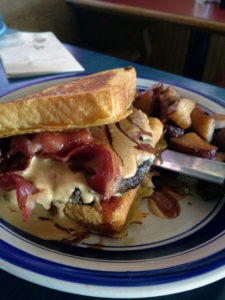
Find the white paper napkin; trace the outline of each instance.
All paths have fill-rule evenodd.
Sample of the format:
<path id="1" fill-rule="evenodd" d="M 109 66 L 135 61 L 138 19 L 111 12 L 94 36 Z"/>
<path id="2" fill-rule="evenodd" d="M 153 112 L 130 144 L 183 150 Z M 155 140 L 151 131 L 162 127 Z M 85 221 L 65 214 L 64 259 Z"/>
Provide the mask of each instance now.
<path id="1" fill-rule="evenodd" d="M 0 56 L 6 73 L 8 78 L 16 77 L 33 76 L 69 72 L 84 71 L 84 69 L 81 65 L 70 53 L 56 37 L 52 32 L 33 33 L 23 32 L 17 32 L 13 33 L 4 34 L 0 39 Z"/>

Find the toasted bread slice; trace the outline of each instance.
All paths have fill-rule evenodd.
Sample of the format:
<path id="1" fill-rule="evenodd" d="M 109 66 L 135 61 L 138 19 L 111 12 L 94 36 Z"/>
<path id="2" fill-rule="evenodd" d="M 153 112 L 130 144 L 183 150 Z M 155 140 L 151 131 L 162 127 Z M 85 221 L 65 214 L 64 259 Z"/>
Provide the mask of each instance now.
<path id="1" fill-rule="evenodd" d="M 130 209 L 134 201 L 135 197 L 137 193 L 137 188 L 129 191 L 120 197 L 114 197 L 109 200 L 103 200 L 100 204 L 94 203 L 93 205 L 75 204 L 68 202 L 65 206 L 64 211 L 67 216 L 75 220 L 75 222 L 84 227 L 88 229 L 88 231 L 98 233 L 109 236 L 116 236 L 122 234 L 125 227 Z"/>
<path id="2" fill-rule="evenodd" d="M 131 112 L 130 108 L 136 92 L 136 73 L 133 67 L 115 69 L 94 74 L 43 90 L 16 100 L 0 104 L 0 137 L 45 131 L 57 131 L 68 130 L 106 124 L 116 122 L 126 117 Z"/>

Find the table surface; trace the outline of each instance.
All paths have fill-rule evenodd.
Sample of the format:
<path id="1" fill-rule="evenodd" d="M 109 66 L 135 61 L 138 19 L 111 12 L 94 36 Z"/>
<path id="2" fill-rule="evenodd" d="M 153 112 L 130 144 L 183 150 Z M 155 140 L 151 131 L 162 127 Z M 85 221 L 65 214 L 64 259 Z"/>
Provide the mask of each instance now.
<path id="1" fill-rule="evenodd" d="M 170 84 L 176 83 L 181 85 L 185 88 L 190 88 L 190 86 L 193 91 L 197 91 L 201 90 L 203 94 L 207 95 L 211 95 L 219 99 L 224 99 L 224 89 L 217 87 L 213 85 L 204 83 L 166 72 L 145 66 L 131 62 L 95 52 L 77 47 L 66 45 L 68 50 L 72 53 L 83 66 L 87 73 L 92 73 L 112 68 L 127 66 L 132 64 L 136 68 L 137 76 L 147 77 L 151 76 L 152 80 L 161 80 Z M 27 84 L 31 84 L 40 81 L 40 77 L 15 79 L 8 80 L 5 75 L 5 74 L 0 61 L 0 97 L 9 91 L 16 89 Z M 63 76 L 60 74 L 56 75 L 52 75 L 43 77 L 41 78 L 50 79 L 57 78 Z"/>
<path id="2" fill-rule="evenodd" d="M 225 10 L 220 8 L 218 3 L 211 3 L 207 2 L 203 3 L 200 3 L 195 0 L 166 0 L 168 1 L 160 0 L 67 0 L 67 2 L 70 2 L 77 6 L 85 6 L 86 8 L 105 9 L 103 10 L 122 12 L 127 14 L 131 14 L 135 15 L 144 16 L 157 19 L 162 20 L 170 21 L 197 27 L 202 28 L 225 32 Z"/>
<path id="3" fill-rule="evenodd" d="M 39 286 L 16 277 L 0 269 L 0 282 L 1 298 L 2 300 L 9 299 L 16 297 L 17 300 L 22 299 L 31 299 L 35 300 L 48 299 L 82 299 L 80 300 L 90 299 L 89 297 L 69 294 L 49 289 L 49 288 Z M 205 95 L 209 94 L 218 99 L 224 99 L 225 90 L 214 86 L 182 77 L 167 73 L 154 69 L 136 64 L 132 64 L 136 69 L 138 76 L 149 77 L 154 80 L 166 82 L 172 84 L 182 84 L 183 88 L 188 87 L 195 91 L 200 91 Z M 76 47 L 65 45 L 84 67 L 87 73 L 90 73 L 117 67 L 127 66 L 131 64 L 126 61 L 104 55 Z M 224 300 L 225 290 L 225 278 L 219 281 L 204 287 L 199 288 L 192 291 L 171 295 L 151 298 L 151 299 L 164 300 L 189 299 L 193 300 L 198 299 L 205 299 Z M 34 83 L 40 80 L 40 77 L 34 78 L 29 78 L 8 81 L 0 64 L 0 97 L 12 90 L 16 90 L 22 86 Z M 51 79 L 60 77 L 63 75 L 56 75 L 52 76 L 45 76 L 44 79 Z"/>

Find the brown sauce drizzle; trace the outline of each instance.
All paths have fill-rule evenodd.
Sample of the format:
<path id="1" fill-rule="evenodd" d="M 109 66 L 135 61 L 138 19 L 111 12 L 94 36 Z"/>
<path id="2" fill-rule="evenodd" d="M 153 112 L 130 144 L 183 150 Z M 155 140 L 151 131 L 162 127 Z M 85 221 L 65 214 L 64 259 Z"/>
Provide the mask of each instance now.
<path id="1" fill-rule="evenodd" d="M 141 137 L 144 135 L 146 135 L 150 137 L 152 136 L 150 132 L 147 132 L 145 131 L 141 128 L 134 122 L 128 117 L 129 122 L 140 130 L 138 133 L 138 136 L 136 138 L 134 137 L 129 136 L 126 132 L 122 130 L 119 123 L 116 124 L 117 128 L 130 140 L 136 144 L 136 149 L 140 150 L 154 154 L 156 152 L 155 150 L 150 144 L 144 143 L 141 142 Z"/>
<path id="2" fill-rule="evenodd" d="M 161 212 L 160 216 L 162 216 L 166 218 L 176 218 L 180 213 L 180 207 L 179 202 L 165 189 L 163 189 L 159 192 L 154 192 L 152 196 L 149 199 L 148 205 L 150 209 L 150 211 L 156 214 L 157 209 Z M 157 207 L 155 210 L 152 205 L 156 205 Z"/>
<path id="3" fill-rule="evenodd" d="M 178 217 L 180 214 L 180 210 L 181 210 L 179 202 L 181 200 L 186 196 L 190 194 L 190 189 L 188 185 L 184 182 L 175 178 L 168 178 L 164 176 L 155 176 L 155 182 L 156 188 L 152 195 L 148 199 L 148 206 L 150 211 L 155 215 L 160 217 L 169 218 L 169 219 Z"/>

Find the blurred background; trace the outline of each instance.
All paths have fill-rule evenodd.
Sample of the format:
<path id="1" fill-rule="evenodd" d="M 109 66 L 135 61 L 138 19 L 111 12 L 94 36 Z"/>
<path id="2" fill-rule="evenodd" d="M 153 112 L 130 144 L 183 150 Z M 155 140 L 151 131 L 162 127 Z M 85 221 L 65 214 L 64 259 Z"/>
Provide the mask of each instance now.
<path id="1" fill-rule="evenodd" d="M 135 16 L 130 16 L 117 13 L 104 13 L 100 10 L 96 10 L 85 7 L 74 7 L 70 1 L 62 0 L 9 0 L 0 0 L 0 10 L 8 27 L 24 31 L 52 31 L 62 42 L 94 50 L 121 58 L 136 62 L 168 72 L 189 77 L 187 71 L 188 67 L 185 59 L 187 55 L 188 47 L 191 36 L 191 27 L 166 21 Z M 222 74 L 225 69 L 225 33 L 220 33 L 215 31 L 210 34 L 206 58 L 202 72 L 201 77 L 196 79 L 210 83 L 217 83 L 215 80 Z M 205 37 L 207 32 L 202 31 Z"/>

